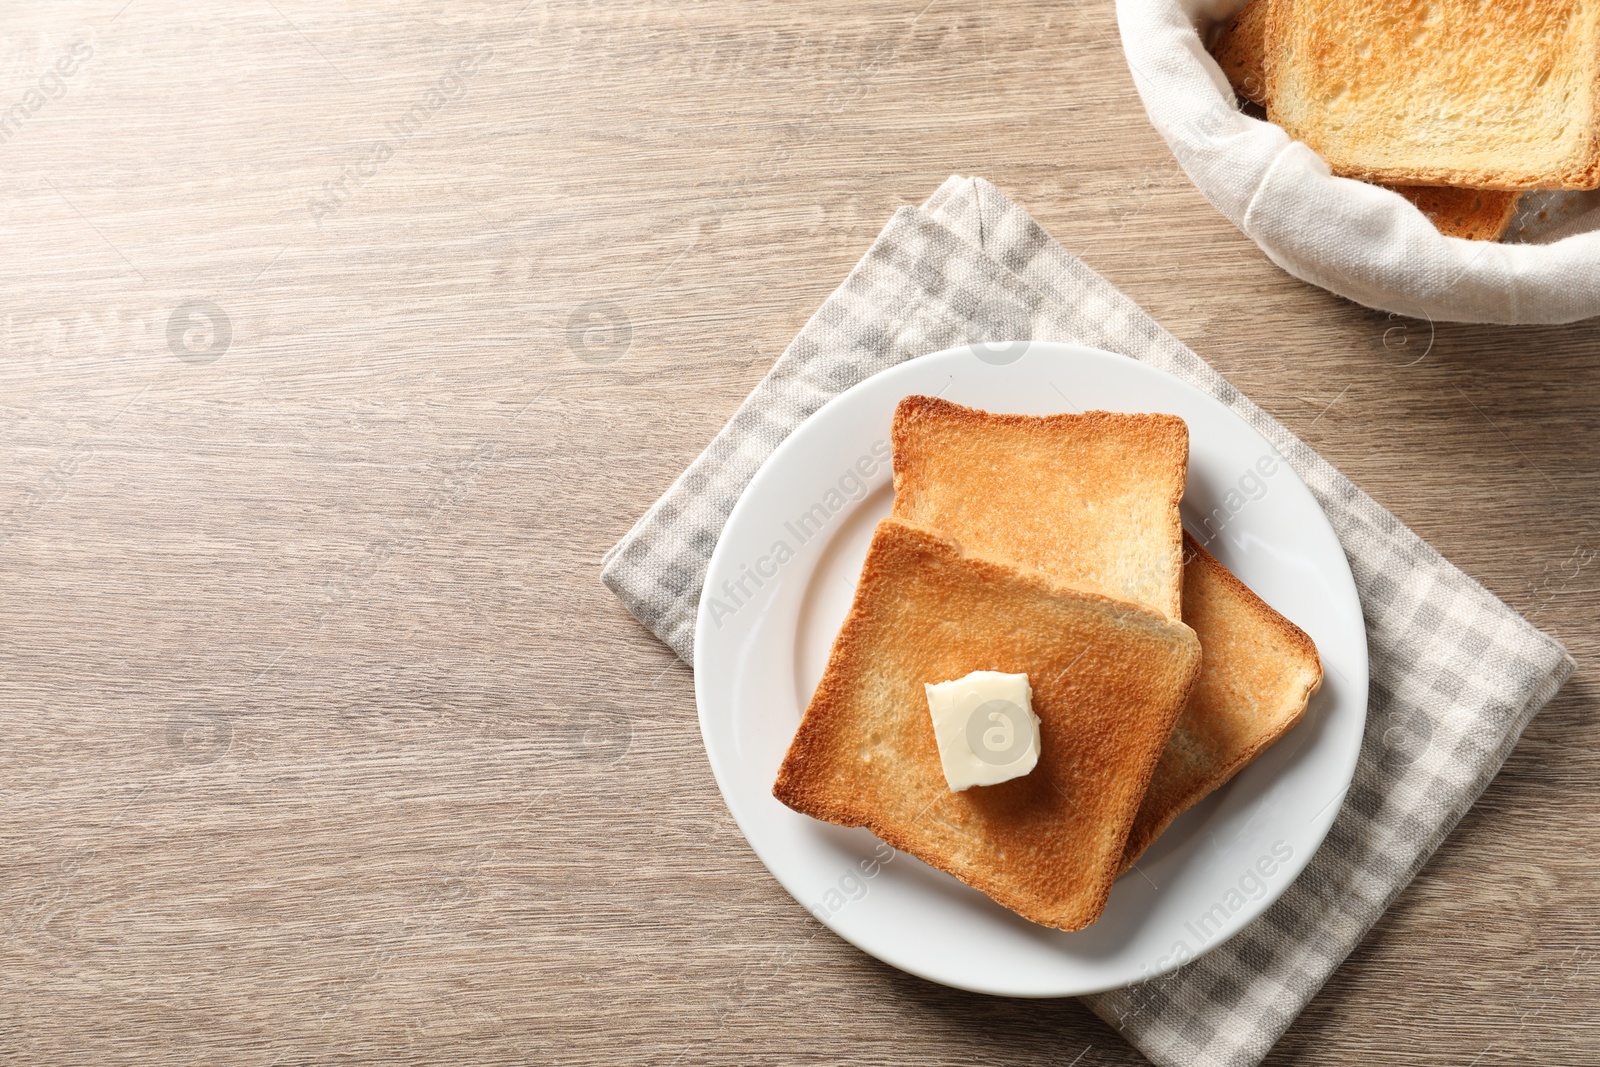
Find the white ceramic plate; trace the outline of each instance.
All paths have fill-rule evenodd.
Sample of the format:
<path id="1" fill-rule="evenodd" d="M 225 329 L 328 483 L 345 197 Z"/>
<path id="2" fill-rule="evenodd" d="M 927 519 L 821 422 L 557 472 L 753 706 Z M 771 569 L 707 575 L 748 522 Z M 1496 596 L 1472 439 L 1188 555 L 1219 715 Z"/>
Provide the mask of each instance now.
<path id="1" fill-rule="evenodd" d="M 1325 836 L 1352 777 L 1365 724 L 1368 673 L 1365 628 L 1344 552 L 1311 493 L 1265 439 L 1217 401 L 1176 379 L 1127 357 L 1075 346 L 1019 342 L 950 350 L 909 361 L 875 376 L 832 400 L 789 436 L 764 464 L 736 505 L 711 560 L 697 622 L 695 677 L 702 733 L 714 773 L 729 809 L 760 858 L 795 899 L 842 937 L 890 965 L 945 985 L 1000 995 L 1061 996 L 1108 990 L 1168 971 L 1224 941 L 1267 908 L 1302 870 Z M 1094 409 L 1177 414 L 1190 426 L 1190 463 L 1183 509 L 1185 524 L 1233 573 L 1314 638 L 1326 677 L 1302 724 L 1227 785 L 1180 818 L 1114 888 L 1102 918 L 1083 932 L 1065 933 L 1031 924 L 942 872 L 881 843 L 866 830 L 835 827 L 795 813 L 771 797 L 772 782 L 847 611 L 874 526 L 890 509 L 893 488 L 888 443 L 892 412 L 899 399 L 918 392 L 997 412 L 1040 414 Z"/>

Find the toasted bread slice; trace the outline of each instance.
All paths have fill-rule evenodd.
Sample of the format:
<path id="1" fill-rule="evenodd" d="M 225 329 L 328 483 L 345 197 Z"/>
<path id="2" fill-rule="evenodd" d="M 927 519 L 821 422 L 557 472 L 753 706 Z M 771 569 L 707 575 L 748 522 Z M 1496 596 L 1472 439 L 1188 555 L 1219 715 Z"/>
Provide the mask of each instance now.
<path id="1" fill-rule="evenodd" d="M 1514 216 L 1521 194 L 1516 192 L 1431 186 L 1388 185 L 1411 202 L 1445 235 L 1474 240 L 1499 241 Z M 1239 97 L 1262 106 L 1267 105 L 1267 24 L 1272 0 L 1253 0 L 1227 23 L 1213 45 L 1212 53 Z"/>
<path id="2" fill-rule="evenodd" d="M 1600 185 L 1600 2 L 1594 0 L 1273 0 L 1266 29 L 1267 116 L 1318 153 L 1337 174 L 1390 184 L 1458 186 L 1485 189 L 1590 189 Z"/>
<path id="3" fill-rule="evenodd" d="M 1178 507 L 1186 479 L 1188 444 L 1187 424 L 1175 416 L 1094 412 L 1041 417 L 993 414 L 930 397 L 910 395 L 896 407 L 892 430 L 896 517 L 933 526 L 976 553 L 996 556 L 1045 572 L 1072 587 L 1147 606 L 1177 620 L 1181 609 L 1182 553 Z"/>
<path id="4" fill-rule="evenodd" d="M 1387 185 L 1393 190 L 1408 199 L 1431 221 L 1441 234 L 1470 240 L 1499 241 L 1517 213 L 1521 192 L 1436 186 Z"/>
<path id="5" fill-rule="evenodd" d="M 956 537 L 968 536 L 967 549 L 1041 570 L 1068 585 L 1083 585 L 1081 558 L 1096 559 L 1109 550 L 1092 538 L 1103 538 L 1112 549 L 1138 540 L 1119 524 L 1144 522 L 1137 511 L 1108 507 L 1093 496 L 1104 489 L 1112 500 L 1119 482 L 1104 460 L 1090 462 L 1072 453 L 1087 442 L 1098 443 L 1105 426 L 1090 416 L 998 416 L 923 397 L 909 397 L 897 408 L 893 431 L 897 513 Z M 1196 632 L 1203 650 L 1200 679 L 1155 773 L 1130 839 L 1125 863 L 1130 865 L 1173 819 L 1229 779 L 1296 724 L 1321 680 L 1320 660 L 1311 639 L 1252 592 L 1180 528 L 1181 619 Z M 1075 478 L 1088 478 L 1087 486 L 1059 484 Z"/>
<path id="6" fill-rule="evenodd" d="M 1065 930 L 1082 929 L 1102 913 L 1151 774 L 1199 672 L 1200 647 L 1191 629 L 1145 608 L 1061 587 L 1043 575 L 971 554 L 933 531 L 889 517 L 878 526 L 850 610 L 775 782 L 774 796 L 796 811 L 837 824 L 867 827 L 882 840 L 947 872 L 1036 923 Z M 1028 674 L 1040 727 L 1040 760 L 1029 774 L 998 784 L 953 792 L 947 787 L 923 686 L 964 676 L 977 668 Z"/>
<path id="7" fill-rule="evenodd" d="M 1267 23 L 1270 10 L 1270 0 L 1252 0 L 1224 26 L 1210 48 L 1211 53 L 1239 98 L 1264 107 L 1267 101 Z"/>
<path id="8" fill-rule="evenodd" d="M 1322 669 L 1315 645 L 1305 633 L 1263 601 L 1186 533 L 1183 619 L 1196 632 L 1203 650 L 1200 677 L 1161 757 L 1125 848 L 1124 869 L 1129 868 L 1176 817 L 1222 785 L 1300 722 L 1311 696 L 1321 687 Z"/>

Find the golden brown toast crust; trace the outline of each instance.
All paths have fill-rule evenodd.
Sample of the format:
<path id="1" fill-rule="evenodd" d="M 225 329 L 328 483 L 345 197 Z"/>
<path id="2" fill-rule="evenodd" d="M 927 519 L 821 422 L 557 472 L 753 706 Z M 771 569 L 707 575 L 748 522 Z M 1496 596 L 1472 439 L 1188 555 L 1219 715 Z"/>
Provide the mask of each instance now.
<path id="1" fill-rule="evenodd" d="M 1521 193 L 1504 191 L 1433 186 L 1388 185 L 1395 191 L 1413 203 L 1435 226 L 1442 234 L 1471 240 L 1497 241 L 1502 237 L 1516 213 Z"/>
<path id="2" fill-rule="evenodd" d="M 1472 240 L 1496 241 L 1501 238 L 1515 215 L 1520 196 L 1518 192 L 1438 186 L 1386 185 L 1413 203 L 1443 235 Z M 1267 103 L 1267 24 L 1272 0 L 1253 0 L 1227 24 L 1213 46 L 1212 53 L 1239 97 L 1264 107 Z"/>
<path id="3" fill-rule="evenodd" d="M 1381 4 L 1368 0 L 1273 0 L 1266 23 L 1268 117 L 1319 154 L 1336 174 L 1384 184 L 1451 186 L 1501 190 L 1590 189 L 1600 186 L 1600 9 L 1595 0 L 1544 0 L 1486 4 L 1478 0 L 1406 0 Z"/>
<path id="4" fill-rule="evenodd" d="M 1129 868 L 1174 819 L 1230 779 L 1302 720 L 1309 698 L 1321 687 L 1322 669 L 1317 651 L 1309 636 L 1266 603 L 1185 532 L 1186 558 L 1183 616 L 1202 642 L 1202 666 L 1199 679 L 1162 755 L 1126 845 L 1123 869 Z"/>
<path id="5" fill-rule="evenodd" d="M 933 526 L 975 552 L 1043 571 L 1072 587 L 1149 606 L 1176 620 L 1181 608 L 1182 555 L 1179 509 L 1187 472 L 1188 430 L 1182 419 L 1170 415 L 1097 412 L 1043 416 L 994 414 L 926 396 L 908 396 L 896 408 L 892 432 L 896 517 Z"/>
<path id="6" fill-rule="evenodd" d="M 1269 0 L 1252 0 L 1230 20 L 1212 46 L 1211 53 L 1237 94 L 1244 100 L 1264 106 L 1267 100 L 1267 82 L 1266 65 L 1268 57 L 1266 40 Z"/>
<path id="7" fill-rule="evenodd" d="M 1201 652 L 1192 630 L 1144 608 L 1061 587 L 1045 576 L 962 552 L 961 546 L 931 530 L 890 518 L 875 533 L 852 606 L 776 780 L 774 796 L 796 811 L 833 823 L 867 827 L 884 841 L 958 877 L 1033 922 L 1066 930 L 1082 929 L 1101 914 L 1120 864 L 1126 838 L 1161 751 L 1198 674 Z M 957 678 L 978 669 L 1028 673 L 1040 726 L 1040 761 L 1030 774 L 996 785 L 951 792 L 944 779 L 923 685 Z"/>

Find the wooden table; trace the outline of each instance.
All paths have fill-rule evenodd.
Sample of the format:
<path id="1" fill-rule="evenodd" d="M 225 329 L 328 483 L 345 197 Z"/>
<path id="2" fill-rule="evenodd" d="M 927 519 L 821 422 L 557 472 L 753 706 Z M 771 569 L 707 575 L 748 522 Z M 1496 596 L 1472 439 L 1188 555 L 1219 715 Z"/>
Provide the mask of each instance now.
<path id="1" fill-rule="evenodd" d="M 766 873 L 727 816 L 701 752 L 690 674 L 598 584 L 599 558 L 716 430 L 901 203 L 919 201 L 953 171 L 985 176 L 1466 571 L 1591 661 L 1600 648 L 1600 325 L 1518 329 L 1413 322 L 1354 306 L 1284 275 L 1197 194 L 1147 123 L 1121 56 L 1110 0 L 615 4 L 374 4 L 366 15 L 300 0 L 234 4 L 99 0 L 7 8 L 0 88 L 4 225 L 5 358 L 0 371 L 0 709 L 3 713 L 0 1061 L 22 1064 L 1138 1064 L 1141 1058 L 1076 1002 L 1003 1001 L 936 988 L 880 965 L 821 929 Z M 1600 889 L 1596 683 L 1587 665 L 1536 721 L 1482 801 L 1275 1050 L 1269 1064 L 1600 1063 Z"/>

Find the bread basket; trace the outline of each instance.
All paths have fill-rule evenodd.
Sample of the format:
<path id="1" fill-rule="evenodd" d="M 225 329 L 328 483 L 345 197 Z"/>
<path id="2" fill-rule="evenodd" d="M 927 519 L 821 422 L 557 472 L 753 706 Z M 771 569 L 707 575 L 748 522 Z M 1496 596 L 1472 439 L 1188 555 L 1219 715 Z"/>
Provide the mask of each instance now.
<path id="1" fill-rule="evenodd" d="M 1600 315 L 1600 192 L 1526 194 L 1506 238 L 1496 243 L 1445 237 L 1403 196 L 1378 186 L 1334 176 L 1320 157 L 1276 126 L 1241 113 L 1228 82 L 1205 48 L 1205 34 L 1243 6 L 1244 0 L 1116 0 L 1119 29 L 1129 68 L 1151 120 L 1201 193 L 1282 268 L 1297 277 L 1369 307 L 1428 320 L 1516 324 L 1569 322 Z"/>

